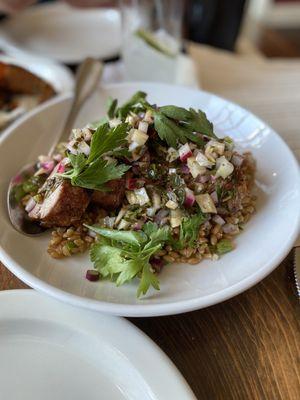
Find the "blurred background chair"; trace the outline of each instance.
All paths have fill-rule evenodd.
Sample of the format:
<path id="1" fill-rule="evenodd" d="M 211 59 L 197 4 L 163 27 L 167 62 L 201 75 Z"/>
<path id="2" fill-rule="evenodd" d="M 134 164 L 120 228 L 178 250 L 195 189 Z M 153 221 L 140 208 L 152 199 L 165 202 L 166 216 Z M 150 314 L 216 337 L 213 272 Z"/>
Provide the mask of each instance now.
<path id="1" fill-rule="evenodd" d="M 242 22 L 245 9 L 246 0 L 195 0 L 186 2 L 186 37 L 193 41 L 206 44 L 220 48 L 233 51 L 235 46 L 236 40 L 238 36 Z"/>

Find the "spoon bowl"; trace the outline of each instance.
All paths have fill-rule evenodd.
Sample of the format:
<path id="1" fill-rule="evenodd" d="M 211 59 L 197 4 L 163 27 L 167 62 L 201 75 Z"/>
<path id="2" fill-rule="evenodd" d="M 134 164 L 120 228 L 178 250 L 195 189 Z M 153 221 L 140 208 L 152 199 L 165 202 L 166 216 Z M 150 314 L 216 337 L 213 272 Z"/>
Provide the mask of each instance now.
<path id="1" fill-rule="evenodd" d="M 20 203 L 19 198 L 19 193 L 24 182 L 37 171 L 36 164 L 28 164 L 22 168 L 22 169 L 15 177 L 11 179 L 8 190 L 7 197 L 7 204 L 10 221 L 15 228 L 17 230 L 21 233 L 28 235 L 34 235 L 43 233 L 47 229 L 40 224 L 40 223 L 29 218 L 28 214 L 24 208 Z"/>
<path id="2" fill-rule="evenodd" d="M 68 140 L 76 118 L 80 109 L 85 102 L 95 90 L 100 79 L 103 69 L 103 63 L 92 58 L 87 58 L 79 67 L 76 78 L 75 92 L 72 104 L 63 129 L 59 138 L 58 142 L 54 144 L 47 155 L 52 156 L 57 144 Z M 20 170 L 16 176 L 12 178 L 9 184 L 7 195 L 7 207 L 10 220 L 13 226 L 17 231 L 26 235 L 35 235 L 40 234 L 46 230 L 46 228 L 42 226 L 40 222 L 36 221 L 30 219 L 27 212 L 20 202 L 22 191 L 22 184 L 29 178 L 34 175 L 38 168 L 36 162 L 25 166 Z"/>

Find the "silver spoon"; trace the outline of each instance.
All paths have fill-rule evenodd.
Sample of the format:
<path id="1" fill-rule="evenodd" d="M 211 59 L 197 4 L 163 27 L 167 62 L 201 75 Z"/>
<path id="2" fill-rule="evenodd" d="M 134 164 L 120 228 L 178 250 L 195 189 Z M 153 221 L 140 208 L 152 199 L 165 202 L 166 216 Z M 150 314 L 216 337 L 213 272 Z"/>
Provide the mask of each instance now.
<path id="1" fill-rule="evenodd" d="M 69 138 L 71 130 L 74 126 L 74 123 L 80 109 L 89 96 L 94 92 L 100 79 L 103 69 L 103 63 L 92 58 L 87 58 L 79 67 L 76 77 L 75 91 L 73 101 L 65 124 L 60 136 L 57 141 L 52 147 L 48 154 L 52 156 L 58 143 L 67 141 Z M 7 196 L 7 202 L 9 218 L 14 228 L 21 233 L 28 235 L 34 235 L 43 232 L 46 228 L 40 225 L 40 223 L 36 221 L 32 221 L 23 207 L 22 208 L 16 198 L 16 191 L 20 184 L 33 175 L 36 171 L 36 162 L 23 167 L 16 176 L 11 179 L 8 189 Z"/>

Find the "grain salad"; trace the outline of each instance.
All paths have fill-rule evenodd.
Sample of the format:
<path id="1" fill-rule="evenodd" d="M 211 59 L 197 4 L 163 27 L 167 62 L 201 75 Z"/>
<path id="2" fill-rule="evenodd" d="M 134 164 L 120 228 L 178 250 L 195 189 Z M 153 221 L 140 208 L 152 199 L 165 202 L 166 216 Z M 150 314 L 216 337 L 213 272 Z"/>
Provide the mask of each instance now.
<path id="1" fill-rule="evenodd" d="M 137 297 L 145 294 L 151 286 L 159 290 L 159 273 L 163 267 L 176 262 L 196 264 L 205 259 L 217 260 L 224 254 L 235 249 L 234 237 L 241 232 L 255 210 L 255 197 L 252 192 L 255 173 L 255 161 L 250 153 L 241 154 L 236 149 L 230 137 L 220 138 L 216 136 L 213 125 L 202 110 L 188 109 L 172 105 L 160 106 L 148 102 L 146 93 L 137 92 L 124 104 L 119 107 L 117 99 L 109 99 L 107 115 L 99 121 L 88 125 L 81 129 L 73 129 L 68 142 L 59 145 L 53 157 L 40 156 L 36 164 L 36 173 L 16 188 L 15 196 L 27 212 L 29 218 L 52 230 L 48 251 L 49 255 L 55 258 L 64 258 L 89 250 L 94 269 L 87 270 L 86 278 L 92 281 L 108 279 L 113 281 L 119 286 L 136 278 L 138 282 Z"/>

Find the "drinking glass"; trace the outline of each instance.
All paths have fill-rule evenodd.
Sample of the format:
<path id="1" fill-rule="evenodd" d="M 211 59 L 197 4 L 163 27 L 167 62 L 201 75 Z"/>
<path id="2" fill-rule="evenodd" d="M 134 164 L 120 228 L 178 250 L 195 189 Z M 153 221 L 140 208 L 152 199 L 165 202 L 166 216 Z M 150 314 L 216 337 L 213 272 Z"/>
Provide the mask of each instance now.
<path id="1" fill-rule="evenodd" d="M 125 68 L 125 75 L 128 80 L 174 82 L 176 78 L 178 65 L 178 56 L 181 49 L 182 17 L 184 0 L 120 0 L 122 19 L 122 29 L 123 41 L 122 52 Z"/>

